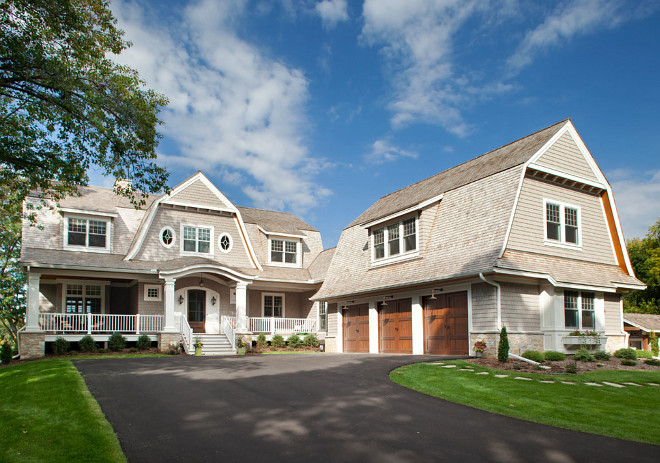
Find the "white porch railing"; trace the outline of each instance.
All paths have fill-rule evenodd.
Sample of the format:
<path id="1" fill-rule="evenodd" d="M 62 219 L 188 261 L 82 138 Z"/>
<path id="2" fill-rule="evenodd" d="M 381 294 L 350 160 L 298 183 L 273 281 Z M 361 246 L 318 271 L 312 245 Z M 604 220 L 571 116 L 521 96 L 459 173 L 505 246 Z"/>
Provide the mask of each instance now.
<path id="1" fill-rule="evenodd" d="M 159 315 L 122 315 L 100 314 L 72 314 L 50 313 L 43 313 L 39 315 L 39 326 L 44 331 L 49 331 L 65 333 L 109 333 L 114 332 L 133 333 L 137 334 L 146 333 L 162 332 L 163 316 Z"/>
<path id="2" fill-rule="evenodd" d="M 233 350 L 237 349 L 236 348 L 236 338 L 235 334 L 236 324 L 236 318 L 232 317 L 222 316 L 221 319 L 221 329 L 228 339 L 230 343 Z"/>
<path id="3" fill-rule="evenodd" d="M 193 344 L 193 332 L 190 326 L 186 317 L 179 313 L 176 313 L 176 325 L 178 330 L 182 335 L 184 339 L 184 344 L 186 347 L 186 353 L 190 354 L 194 351 Z"/>
<path id="4" fill-rule="evenodd" d="M 249 330 L 255 333 L 269 333 L 273 334 L 282 333 L 290 334 L 303 332 L 308 333 L 316 331 L 316 319 L 298 318 L 287 318 L 265 317 L 249 317 Z"/>

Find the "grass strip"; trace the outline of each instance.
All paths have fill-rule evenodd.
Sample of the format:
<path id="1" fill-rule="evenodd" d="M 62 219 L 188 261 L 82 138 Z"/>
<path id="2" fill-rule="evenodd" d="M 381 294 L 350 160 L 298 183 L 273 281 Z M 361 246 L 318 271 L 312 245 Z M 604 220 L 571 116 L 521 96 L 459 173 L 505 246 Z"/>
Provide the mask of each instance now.
<path id="1" fill-rule="evenodd" d="M 0 369 L 0 389 L 2 396 L 0 415 L 4 430 L 0 434 L 0 462 L 72 462 L 76 461 L 113 462 L 125 462 L 126 460 L 114 431 L 105 418 L 98 404 L 89 391 L 80 374 L 68 359 L 57 358 L 7 366 Z"/>
<path id="2" fill-rule="evenodd" d="M 553 426 L 653 444 L 660 445 L 660 418 L 656 412 L 660 388 L 647 383 L 660 383 L 660 372 L 611 370 L 590 372 L 578 375 L 538 375 L 491 369 L 472 365 L 463 361 L 446 361 L 446 365 L 455 364 L 458 368 L 445 368 L 441 366 L 422 363 L 407 365 L 392 371 L 389 377 L 398 384 L 435 397 L 500 414 Z M 645 387 L 628 386 L 624 388 L 590 386 L 583 383 L 602 383 L 603 381 L 620 384 L 632 382 Z M 514 377 L 530 377 L 535 381 L 516 380 Z M 507 374 L 508 378 L 495 378 L 495 374 Z M 553 384 L 541 383 L 540 380 L 554 380 Z M 471 371 L 460 371 L 459 368 L 473 367 Z M 485 371 L 491 374 L 479 376 L 475 373 Z"/>

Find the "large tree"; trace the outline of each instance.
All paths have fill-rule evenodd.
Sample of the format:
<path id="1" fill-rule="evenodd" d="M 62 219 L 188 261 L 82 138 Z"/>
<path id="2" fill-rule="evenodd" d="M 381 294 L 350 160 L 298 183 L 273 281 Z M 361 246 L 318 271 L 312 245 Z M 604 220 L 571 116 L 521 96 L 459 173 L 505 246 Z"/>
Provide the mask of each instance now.
<path id="1" fill-rule="evenodd" d="M 14 198 L 23 199 L 28 192 L 37 188 L 52 198 L 58 199 L 76 191 L 76 187 L 88 182 L 87 171 L 92 164 L 98 166 L 102 174 L 132 181 L 133 191 L 144 193 L 159 191 L 166 187 L 167 172 L 155 163 L 160 108 L 167 103 L 166 98 L 147 88 L 133 69 L 115 63 L 111 58 L 131 45 L 123 39 L 123 31 L 119 29 L 106 0 L 5 0 L 0 3 L 0 184 L 17 194 Z M 134 202 L 143 202 L 143 195 L 135 195 Z M 128 188 L 117 193 L 133 196 Z"/>
<path id="2" fill-rule="evenodd" d="M 21 242 L 21 201 L 13 201 L 5 196 L 6 192 L 3 188 L 0 192 L 0 196 L 7 206 L 0 209 L 0 329 L 0 338 L 5 332 L 12 341 L 16 344 L 17 330 L 24 325 L 25 306 L 25 288 L 26 280 L 25 273 L 18 267 L 18 260 L 20 256 Z"/>
<path id="3" fill-rule="evenodd" d="M 650 227 L 646 237 L 642 239 L 633 239 L 627 242 L 627 248 L 636 276 L 647 285 L 647 290 L 636 292 L 624 300 L 624 309 L 628 312 L 636 312 L 660 314 L 660 218 L 656 223 Z"/>

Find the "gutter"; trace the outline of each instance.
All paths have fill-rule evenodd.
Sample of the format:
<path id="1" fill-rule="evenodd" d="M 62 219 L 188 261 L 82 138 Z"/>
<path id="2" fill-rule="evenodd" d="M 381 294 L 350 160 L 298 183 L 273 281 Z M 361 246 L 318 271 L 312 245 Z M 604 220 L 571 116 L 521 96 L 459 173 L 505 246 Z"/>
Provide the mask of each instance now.
<path id="1" fill-rule="evenodd" d="M 497 329 L 500 330 L 502 329 L 501 304 L 501 288 L 500 284 L 494 281 L 487 279 L 480 271 L 479 278 L 484 282 L 496 287 L 497 293 Z"/>

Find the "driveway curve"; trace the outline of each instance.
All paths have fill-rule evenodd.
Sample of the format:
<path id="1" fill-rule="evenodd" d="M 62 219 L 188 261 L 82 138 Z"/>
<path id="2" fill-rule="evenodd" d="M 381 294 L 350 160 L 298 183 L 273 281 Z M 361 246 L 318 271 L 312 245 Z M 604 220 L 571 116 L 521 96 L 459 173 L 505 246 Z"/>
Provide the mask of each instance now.
<path id="1" fill-rule="evenodd" d="M 169 357 L 165 358 L 81 360 L 73 361 L 113 427 L 130 462 L 194 462 L 198 461 L 291 462 L 408 462 L 439 461 L 522 462 L 657 461 L 660 447 L 551 427 L 502 416 L 437 399 L 402 387 L 388 380 L 389 371 L 404 364 L 438 359 L 429 357 L 326 353 L 322 354 L 213 357 Z"/>

